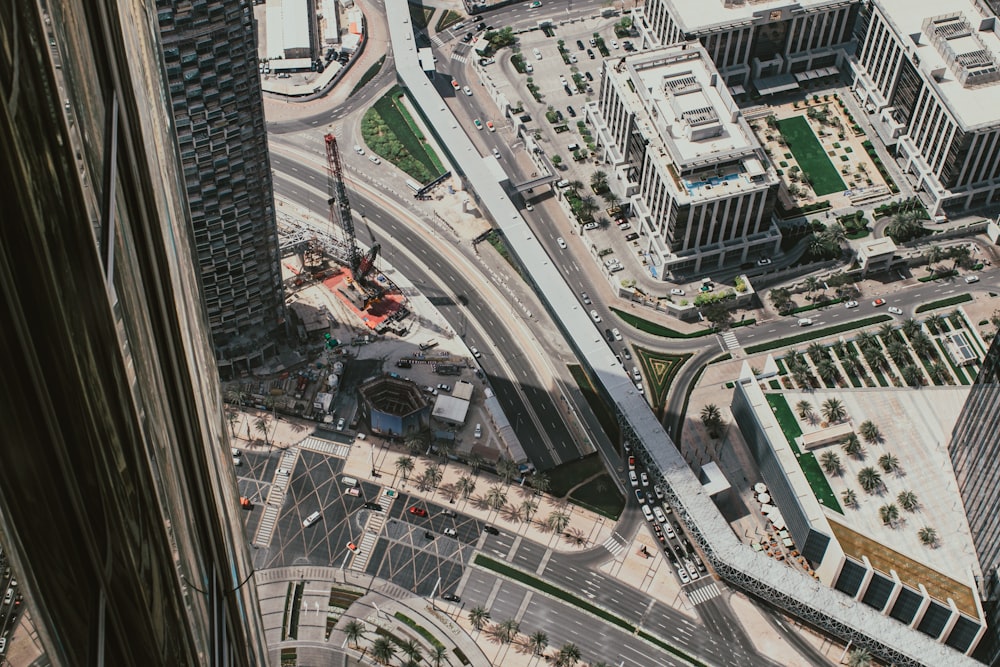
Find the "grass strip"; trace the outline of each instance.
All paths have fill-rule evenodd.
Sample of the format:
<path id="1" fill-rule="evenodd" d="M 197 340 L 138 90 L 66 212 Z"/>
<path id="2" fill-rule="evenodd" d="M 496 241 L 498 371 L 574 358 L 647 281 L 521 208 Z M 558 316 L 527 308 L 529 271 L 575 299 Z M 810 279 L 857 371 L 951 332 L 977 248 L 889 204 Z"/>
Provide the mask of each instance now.
<path id="1" fill-rule="evenodd" d="M 435 32 L 440 32 L 457 23 L 462 20 L 462 14 L 452 10 L 446 10 L 440 17 L 435 27 Z"/>
<path id="2" fill-rule="evenodd" d="M 801 469 L 818 501 L 825 506 L 842 514 L 844 513 L 814 454 L 800 451 L 794 440 L 803 434 L 791 409 L 783 395 L 779 394 L 766 394 L 765 397 L 770 405 L 791 449 L 795 455 Z"/>
<path id="3" fill-rule="evenodd" d="M 395 105 L 398 111 L 413 133 L 421 143 L 428 158 L 437 169 L 437 176 L 442 175 L 445 171 L 444 165 L 440 160 L 415 121 L 406 106 L 403 102 L 404 96 L 400 94 L 395 100 Z"/>
<path id="4" fill-rule="evenodd" d="M 408 5 L 413 27 L 421 30 L 426 29 L 429 24 L 431 18 L 436 10 L 432 7 L 425 7 L 421 5 L 411 3 Z"/>
<path id="5" fill-rule="evenodd" d="M 831 306 L 845 301 L 845 298 L 836 298 L 827 300 L 805 306 L 795 308 L 791 312 L 791 314 L 796 314 L 819 309 L 827 306 Z"/>
<path id="6" fill-rule="evenodd" d="M 920 305 L 915 309 L 915 313 L 920 313 L 936 309 L 944 308 L 963 303 L 974 300 L 971 294 L 966 293 Z"/>
<path id="7" fill-rule="evenodd" d="M 970 383 L 966 376 L 959 367 L 955 365 L 949 354 L 948 354 L 939 338 L 935 338 L 934 340 L 941 353 L 942 357 L 947 360 L 955 375 L 962 385 L 969 385 Z"/>
<path id="8" fill-rule="evenodd" d="M 697 338 L 718 333 L 718 329 L 714 328 L 705 329 L 690 333 L 683 333 L 620 310 L 611 307 L 612 312 L 616 314 L 622 321 L 639 330 L 659 337 L 679 339 L 688 339 Z M 757 320 L 750 318 L 730 325 L 731 328 L 753 325 Z"/>
<path id="9" fill-rule="evenodd" d="M 358 92 L 378 74 L 385 61 L 385 56 L 383 55 L 370 67 L 365 72 L 359 81 L 351 91 L 350 96 L 354 95 Z"/>
<path id="10" fill-rule="evenodd" d="M 814 330 L 801 334 L 790 336 L 745 348 L 747 355 L 793 345 L 837 334 L 878 324 L 893 319 L 890 315 L 879 315 L 852 322 L 846 322 L 835 326 Z"/>
<path id="11" fill-rule="evenodd" d="M 425 639 L 433 646 L 437 648 L 445 649 L 444 645 L 429 631 L 420 625 L 414 620 L 402 613 L 397 611 L 394 615 L 397 619 L 401 621 L 413 629 Z"/>
<path id="12" fill-rule="evenodd" d="M 958 275 L 958 270 L 950 270 L 944 272 L 932 274 L 918 278 L 918 282 L 925 283 L 950 278 Z"/>
<path id="13" fill-rule="evenodd" d="M 830 160 L 805 117 L 800 115 L 777 121 L 777 127 L 803 172 L 809 175 L 812 188 L 818 197 L 837 192 L 841 192 L 847 189 L 836 168 Z"/>

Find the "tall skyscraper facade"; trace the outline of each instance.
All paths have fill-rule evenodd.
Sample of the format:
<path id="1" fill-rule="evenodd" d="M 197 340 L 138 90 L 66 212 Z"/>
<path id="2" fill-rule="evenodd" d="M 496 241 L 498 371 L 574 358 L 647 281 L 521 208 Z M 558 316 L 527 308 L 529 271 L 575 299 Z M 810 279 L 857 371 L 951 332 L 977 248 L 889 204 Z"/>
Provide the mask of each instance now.
<path id="1" fill-rule="evenodd" d="M 214 357 L 201 300 L 185 184 L 190 181 L 175 140 L 169 94 L 152 7 L 144 0 L 10 0 L 0 6 L 0 180 L 4 194 L 0 243 L 0 364 L 0 407 L 5 443 L 0 464 L 0 523 L 41 644 L 56 665 L 264 665 L 266 652 L 249 554 L 244 537 Z"/>
<path id="2" fill-rule="evenodd" d="M 157 0 L 156 7 L 176 134 L 181 156 L 203 293 L 217 359 L 223 374 L 257 365 L 274 345 L 274 335 L 283 322 L 283 299 L 273 193 L 259 74 L 252 2 L 248 0 L 215 0 L 208 2 Z"/>
<path id="3" fill-rule="evenodd" d="M 980 645 L 979 656 L 992 665 L 1000 665 L 1000 548 L 1000 444 L 1000 342 L 994 339 L 953 431 L 949 450 L 968 519 L 981 570 L 980 590 L 990 630 Z"/>

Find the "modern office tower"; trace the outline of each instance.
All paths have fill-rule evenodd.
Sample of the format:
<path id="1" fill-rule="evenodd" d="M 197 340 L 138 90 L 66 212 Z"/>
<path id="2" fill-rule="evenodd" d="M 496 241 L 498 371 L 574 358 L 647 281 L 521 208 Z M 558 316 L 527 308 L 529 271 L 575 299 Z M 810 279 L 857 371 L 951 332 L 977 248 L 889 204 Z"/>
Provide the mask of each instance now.
<path id="1" fill-rule="evenodd" d="M 644 8 L 637 11 L 637 25 L 647 44 L 673 44 L 698 39 L 705 47 L 727 84 L 736 91 L 752 88 L 762 94 L 797 89 L 799 79 L 812 78 L 813 74 L 834 74 L 846 61 L 845 47 L 851 40 L 859 4 L 851 0 L 705 0 L 701 2 L 686 0 L 648 0 Z"/>
<path id="2" fill-rule="evenodd" d="M 51 664 L 66 666 L 266 665 L 265 646 L 248 549 L 244 537 L 216 367 L 199 290 L 185 189 L 186 172 L 174 138 L 166 75 L 149 3 L 144 0 L 12 0 L 0 4 L 0 88 L 0 178 L 4 194 L 0 246 L 0 359 L 4 380 L 0 389 L 5 445 L 0 474 L 0 521 L 34 627 Z"/>
<path id="3" fill-rule="evenodd" d="M 884 143 L 895 156 L 907 179 L 935 215 L 1000 202 L 1000 119 L 995 101 L 1000 97 L 1000 40 L 996 15 L 976 0 L 878 0 L 865 6 L 859 21 L 859 38 L 852 87 Z"/>
<path id="4" fill-rule="evenodd" d="M 156 0 L 157 13 L 177 139 L 182 160 L 203 292 L 217 358 L 223 377 L 257 365 L 274 350 L 276 330 L 283 324 L 283 298 L 271 175 L 257 57 L 251 0 L 218 0 L 211 2 Z"/>
<path id="5" fill-rule="evenodd" d="M 604 61 L 599 100 L 584 107 L 602 150 L 601 159 L 613 167 L 615 178 L 609 178 L 610 186 L 627 200 L 639 225 L 639 237 L 651 275 L 663 279 L 683 280 L 724 267 L 734 267 L 759 256 L 777 253 L 782 238 L 772 218 L 780 181 L 705 50 L 695 42 L 649 50 L 622 58 Z"/>
<path id="6" fill-rule="evenodd" d="M 979 582 L 984 611 L 988 619 L 989 631 L 981 643 L 977 657 L 992 665 L 1000 665 L 1000 552 L 1000 422 L 1000 342 L 994 339 L 972 388 L 952 434 L 949 450 L 968 519 L 981 572 Z"/>

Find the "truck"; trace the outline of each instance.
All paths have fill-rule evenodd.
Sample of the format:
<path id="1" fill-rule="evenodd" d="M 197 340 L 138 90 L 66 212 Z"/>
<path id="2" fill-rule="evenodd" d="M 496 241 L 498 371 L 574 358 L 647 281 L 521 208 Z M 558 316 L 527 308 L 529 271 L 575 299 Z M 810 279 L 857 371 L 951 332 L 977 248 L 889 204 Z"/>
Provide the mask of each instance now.
<path id="1" fill-rule="evenodd" d="M 440 375 L 461 375 L 461 369 L 458 365 L 438 363 L 433 366 L 434 372 Z"/>

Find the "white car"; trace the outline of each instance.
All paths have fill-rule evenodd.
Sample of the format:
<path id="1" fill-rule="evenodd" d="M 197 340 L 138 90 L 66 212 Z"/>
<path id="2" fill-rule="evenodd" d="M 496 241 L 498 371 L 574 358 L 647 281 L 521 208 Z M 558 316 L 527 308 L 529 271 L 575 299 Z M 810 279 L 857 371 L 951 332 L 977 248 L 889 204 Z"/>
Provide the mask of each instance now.
<path id="1" fill-rule="evenodd" d="M 567 245 L 565 241 L 562 237 L 558 237 L 560 238 L 557 238 L 557 244 L 558 244 L 560 248 L 565 249 L 567 248 Z"/>
<path id="2" fill-rule="evenodd" d="M 859 306 L 859 302 L 854 300 L 850 300 L 852 301 L 847 301 L 845 305 L 848 309 L 856 308 Z"/>
<path id="3" fill-rule="evenodd" d="M 377 165 L 381 164 L 381 160 L 379 157 L 375 155 L 370 155 L 369 159 L 372 163 Z"/>
<path id="4" fill-rule="evenodd" d="M 472 96 L 472 92 L 471 88 L 467 85 L 463 87 L 463 92 L 468 96 Z"/>
<path id="5" fill-rule="evenodd" d="M 315 511 L 308 516 L 303 522 L 303 527 L 308 527 L 312 525 L 317 521 L 318 521 L 321 515 L 319 511 Z"/>
<path id="6" fill-rule="evenodd" d="M 809 326 L 813 324 L 813 320 L 809 318 L 800 318 L 798 321 L 798 326 L 802 327 L 807 326 Z"/>
<path id="7" fill-rule="evenodd" d="M 640 382 L 636 382 L 635 385 L 637 391 L 642 395 L 644 395 L 644 391 L 643 384 Z"/>
<path id="8" fill-rule="evenodd" d="M 474 437 L 477 438 L 481 438 L 482 434 L 482 427 L 480 423 L 477 423 L 475 427 L 474 433 Z"/>
<path id="9" fill-rule="evenodd" d="M 674 288 L 670 290 L 670 295 L 684 296 L 685 292 L 683 289 L 675 288 Z"/>
<path id="10" fill-rule="evenodd" d="M 693 581 L 699 578 L 699 575 L 697 569 L 693 563 L 689 559 L 685 558 L 684 561 L 686 567 Z"/>
<path id="11" fill-rule="evenodd" d="M 591 310 L 590 315 L 592 319 L 595 323 L 599 323 L 602 321 L 601 317 L 597 311 L 595 310 Z"/>
<path id="12" fill-rule="evenodd" d="M 681 563 L 677 563 L 676 566 L 679 576 L 683 584 L 686 584 L 690 582 L 690 578 L 686 571 Z"/>
<path id="13" fill-rule="evenodd" d="M 612 334 L 615 340 L 617 341 L 621 341 L 623 340 L 622 336 L 620 332 L 617 328 L 613 328 L 612 330 Z"/>
<path id="14" fill-rule="evenodd" d="M 639 482 L 638 477 L 635 470 L 629 470 L 629 476 L 630 484 L 635 488 L 639 487 Z"/>
<path id="15" fill-rule="evenodd" d="M 757 266 L 766 266 L 771 264 L 772 260 L 768 258 L 762 258 L 756 261 Z"/>
<path id="16" fill-rule="evenodd" d="M 619 44 L 616 40 L 612 40 L 611 43 L 611 45 L 613 49 L 617 49 L 619 48 Z"/>
<path id="17" fill-rule="evenodd" d="M 637 382 L 641 381 L 641 375 L 638 367 L 637 366 L 633 366 L 632 370 L 632 374 L 633 380 Z"/>
<path id="18" fill-rule="evenodd" d="M 901 315 L 904 313 L 903 312 L 900 308 L 891 306 L 887 309 L 889 313 L 896 315 Z"/>
<path id="19" fill-rule="evenodd" d="M 344 417 L 340 417 L 337 422 L 336 425 L 336 429 L 337 431 L 341 431 L 345 428 L 346 424 L 346 420 Z"/>
<path id="20" fill-rule="evenodd" d="M 652 510 L 657 521 L 661 524 L 665 524 L 669 525 L 666 517 L 659 506 L 653 506 Z"/>
<path id="21" fill-rule="evenodd" d="M 359 155 L 365 155 L 365 150 L 359 145 L 355 145 L 354 148 L 355 152 Z"/>
<path id="22" fill-rule="evenodd" d="M 233 462 L 234 466 L 238 466 L 237 467 L 242 465 L 242 461 L 240 457 L 236 456 L 233 457 Z"/>
<path id="23" fill-rule="evenodd" d="M 474 358 L 478 358 L 482 357 L 480 352 L 475 346 L 469 348 L 471 353 L 474 357 Z"/>
<path id="24" fill-rule="evenodd" d="M 456 537 L 457 536 L 457 532 L 455 528 L 448 527 L 443 530 L 443 534 L 446 536 L 452 537 Z"/>
<path id="25" fill-rule="evenodd" d="M 646 472 L 642 472 L 641 474 L 640 472 L 640 480 L 643 487 L 648 487 L 649 485 L 649 478 Z"/>
<path id="26" fill-rule="evenodd" d="M 971 284 L 975 283 L 979 281 L 979 277 L 978 275 L 970 274 L 972 275 L 967 275 L 964 279 L 965 283 L 967 284 Z"/>
<path id="27" fill-rule="evenodd" d="M 642 511 L 644 516 L 647 521 L 652 522 L 654 521 L 653 513 L 648 505 L 644 504 L 640 507 L 642 507 Z"/>
<path id="28" fill-rule="evenodd" d="M 662 501 L 665 497 L 662 490 L 658 484 L 653 487 L 655 495 L 656 496 L 658 500 Z"/>
<path id="29" fill-rule="evenodd" d="M 240 457 L 242 454 L 241 450 L 240 450 L 236 448 L 231 448 L 231 455 L 234 457 Z"/>
<path id="30" fill-rule="evenodd" d="M 599 226 L 597 222 L 589 222 L 585 224 L 584 224 L 582 228 L 583 230 L 588 231 L 596 229 L 598 229 Z"/>
<path id="31" fill-rule="evenodd" d="M 676 538 L 676 534 L 673 528 L 668 521 L 664 521 L 663 524 L 666 534 L 668 538 L 672 539 Z"/>
<path id="32" fill-rule="evenodd" d="M 497 159 L 501 159 L 501 155 L 498 149 L 494 147 L 492 151 L 493 156 Z"/>
<path id="33" fill-rule="evenodd" d="M 538 48 L 534 48 L 533 50 L 533 54 L 537 61 L 542 59 L 542 55 L 539 49 Z"/>

